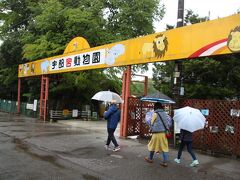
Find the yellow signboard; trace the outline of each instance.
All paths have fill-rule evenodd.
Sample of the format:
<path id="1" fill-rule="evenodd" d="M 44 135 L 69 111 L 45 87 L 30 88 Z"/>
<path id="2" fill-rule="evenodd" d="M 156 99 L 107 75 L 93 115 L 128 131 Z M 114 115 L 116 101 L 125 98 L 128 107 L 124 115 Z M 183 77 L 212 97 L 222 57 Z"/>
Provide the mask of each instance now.
<path id="1" fill-rule="evenodd" d="M 194 58 L 206 56 L 225 54 L 240 52 L 240 14 L 239 14 L 211 21 L 196 24 L 149 35 L 133 39 L 91 48 L 89 48 L 88 43 L 82 37 L 80 42 L 71 41 L 68 46 L 67 54 L 47 58 L 19 65 L 18 77 L 24 77 L 67 72 L 77 71 L 90 69 L 105 68 L 116 66 L 120 66 L 145 63 L 174 60 L 186 58 Z M 76 49 L 77 43 L 82 44 L 83 50 L 79 51 L 73 51 Z"/>

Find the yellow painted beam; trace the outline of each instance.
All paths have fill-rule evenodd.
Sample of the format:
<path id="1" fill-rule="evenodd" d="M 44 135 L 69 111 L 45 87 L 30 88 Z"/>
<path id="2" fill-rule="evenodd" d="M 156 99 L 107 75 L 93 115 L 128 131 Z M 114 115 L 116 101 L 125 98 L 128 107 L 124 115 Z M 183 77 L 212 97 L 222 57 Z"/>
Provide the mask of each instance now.
<path id="1" fill-rule="evenodd" d="M 19 65 L 18 77 L 26 77 L 47 74 L 70 72 L 83 70 L 121 66 L 154 62 L 167 61 L 181 59 L 188 59 L 206 56 L 208 56 L 235 53 L 240 52 L 240 14 L 236 14 L 228 17 L 187 26 L 149 35 L 145 36 L 96 47 L 90 48 L 86 40 L 82 38 L 77 41 L 71 41 L 65 51 L 66 54 L 47 58 Z M 79 43 L 80 48 L 76 47 Z"/>

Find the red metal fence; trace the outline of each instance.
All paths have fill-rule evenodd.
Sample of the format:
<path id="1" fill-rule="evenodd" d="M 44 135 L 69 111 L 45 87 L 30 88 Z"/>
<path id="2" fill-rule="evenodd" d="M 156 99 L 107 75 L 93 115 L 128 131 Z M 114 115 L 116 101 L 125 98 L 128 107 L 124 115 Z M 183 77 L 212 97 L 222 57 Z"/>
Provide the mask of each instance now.
<path id="1" fill-rule="evenodd" d="M 182 101 L 180 107 L 189 106 L 202 110 L 204 110 L 209 113 L 206 117 L 208 123 L 207 127 L 203 130 L 198 131 L 194 133 L 194 141 L 193 146 L 198 149 L 209 152 L 213 153 L 217 153 L 229 155 L 240 156 L 240 101 L 231 101 L 211 100 L 207 100 L 190 99 Z M 129 97 L 129 110 L 128 115 L 127 128 L 128 136 L 140 135 L 140 137 L 146 137 L 150 136 L 148 128 L 144 121 L 146 109 L 153 108 L 154 103 L 142 102 L 138 98 Z M 171 111 L 170 107 L 167 108 Z"/>
<path id="2" fill-rule="evenodd" d="M 154 105 L 154 103 L 140 101 L 138 98 L 130 97 L 129 100 L 128 108 L 129 108 L 127 125 L 128 129 L 127 127 L 128 136 L 131 136 L 138 135 L 141 137 L 148 137 L 150 136 L 149 129 L 146 123 L 145 122 L 145 115 L 147 110 L 152 109 L 153 109 Z M 171 109 L 170 106 L 166 106 L 167 111 L 170 111 L 171 113 Z"/>
<path id="3" fill-rule="evenodd" d="M 207 126 L 204 130 L 198 131 L 194 133 L 194 147 L 205 151 L 209 151 L 212 153 L 217 153 L 229 155 L 240 156 L 240 116 L 239 118 L 240 112 L 240 101 L 234 101 L 212 100 L 204 100 L 190 99 L 182 102 L 181 106 L 190 106 L 199 109 L 208 109 L 209 114 L 206 118 L 208 122 Z"/>

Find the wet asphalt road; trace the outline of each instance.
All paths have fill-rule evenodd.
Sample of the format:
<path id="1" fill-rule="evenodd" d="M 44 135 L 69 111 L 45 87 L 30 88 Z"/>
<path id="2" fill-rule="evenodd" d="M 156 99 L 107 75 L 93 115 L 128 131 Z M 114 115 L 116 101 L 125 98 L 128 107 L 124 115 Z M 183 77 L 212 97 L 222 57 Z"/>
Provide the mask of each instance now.
<path id="1" fill-rule="evenodd" d="M 106 138 L 105 125 L 105 121 L 84 121 L 74 120 L 58 121 L 58 123 L 45 123 L 36 119 L 12 115 L 0 112 L 0 179 L 11 179 L 16 180 L 21 179 L 51 179 L 62 180 L 81 179 L 86 180 L 109 179 L 117 180 L 124 179 L 134 180 L 151 179 L 151 180 L 160 179 L 240 179 L 240 171 L 239 173 L 240 161 L 227 158 L 217 158 L 197 153 L 200 162 L 200 166 L 196 168 L 190 168 L 189 164 L 191 161 L 190 157 L 185 151 L 183 154 L 183 163 L 179 165 L 174 164 L 173 160 L 177 153 L 175 149 L 171 149 L 169 167 L 165 168 L 159 165 L 161 159 L 161 155 L 156 155 L 153 164 L 144 163 L 143 157 L 148 154 L 146 146 L 147 140 L 118 139 L 121 146 L 121 151 L 117 152 L 107 151 L 103 148 Z M 120 134 L 116 132 L 117 137 Z"/>

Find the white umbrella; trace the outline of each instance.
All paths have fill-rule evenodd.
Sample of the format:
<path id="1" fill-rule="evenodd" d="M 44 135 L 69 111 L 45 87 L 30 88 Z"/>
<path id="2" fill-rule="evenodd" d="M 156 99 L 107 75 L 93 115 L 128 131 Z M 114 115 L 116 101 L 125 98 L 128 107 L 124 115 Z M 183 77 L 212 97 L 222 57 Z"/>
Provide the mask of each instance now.
<path id="1" fill-rule="evenodd" d="M 92 99 L 100 101 L 109 102 L 122 103 L 123 101 L 120 96 L 116 93 L 109 91 L 101 91 L 97 93 L 90 99 Z"/>
<path id="2" fill-rule="evenodd" d="M 188 106 L 186 107 L 174 110 L 174 115 L 173 119 L 177 124 L 178 128 L 183 129 L 188 131 L 193 132 L 200 129 L 203 129 L 205 124 L 206 119 L 202 114 L 199 109 L 196 109 Z"/>

